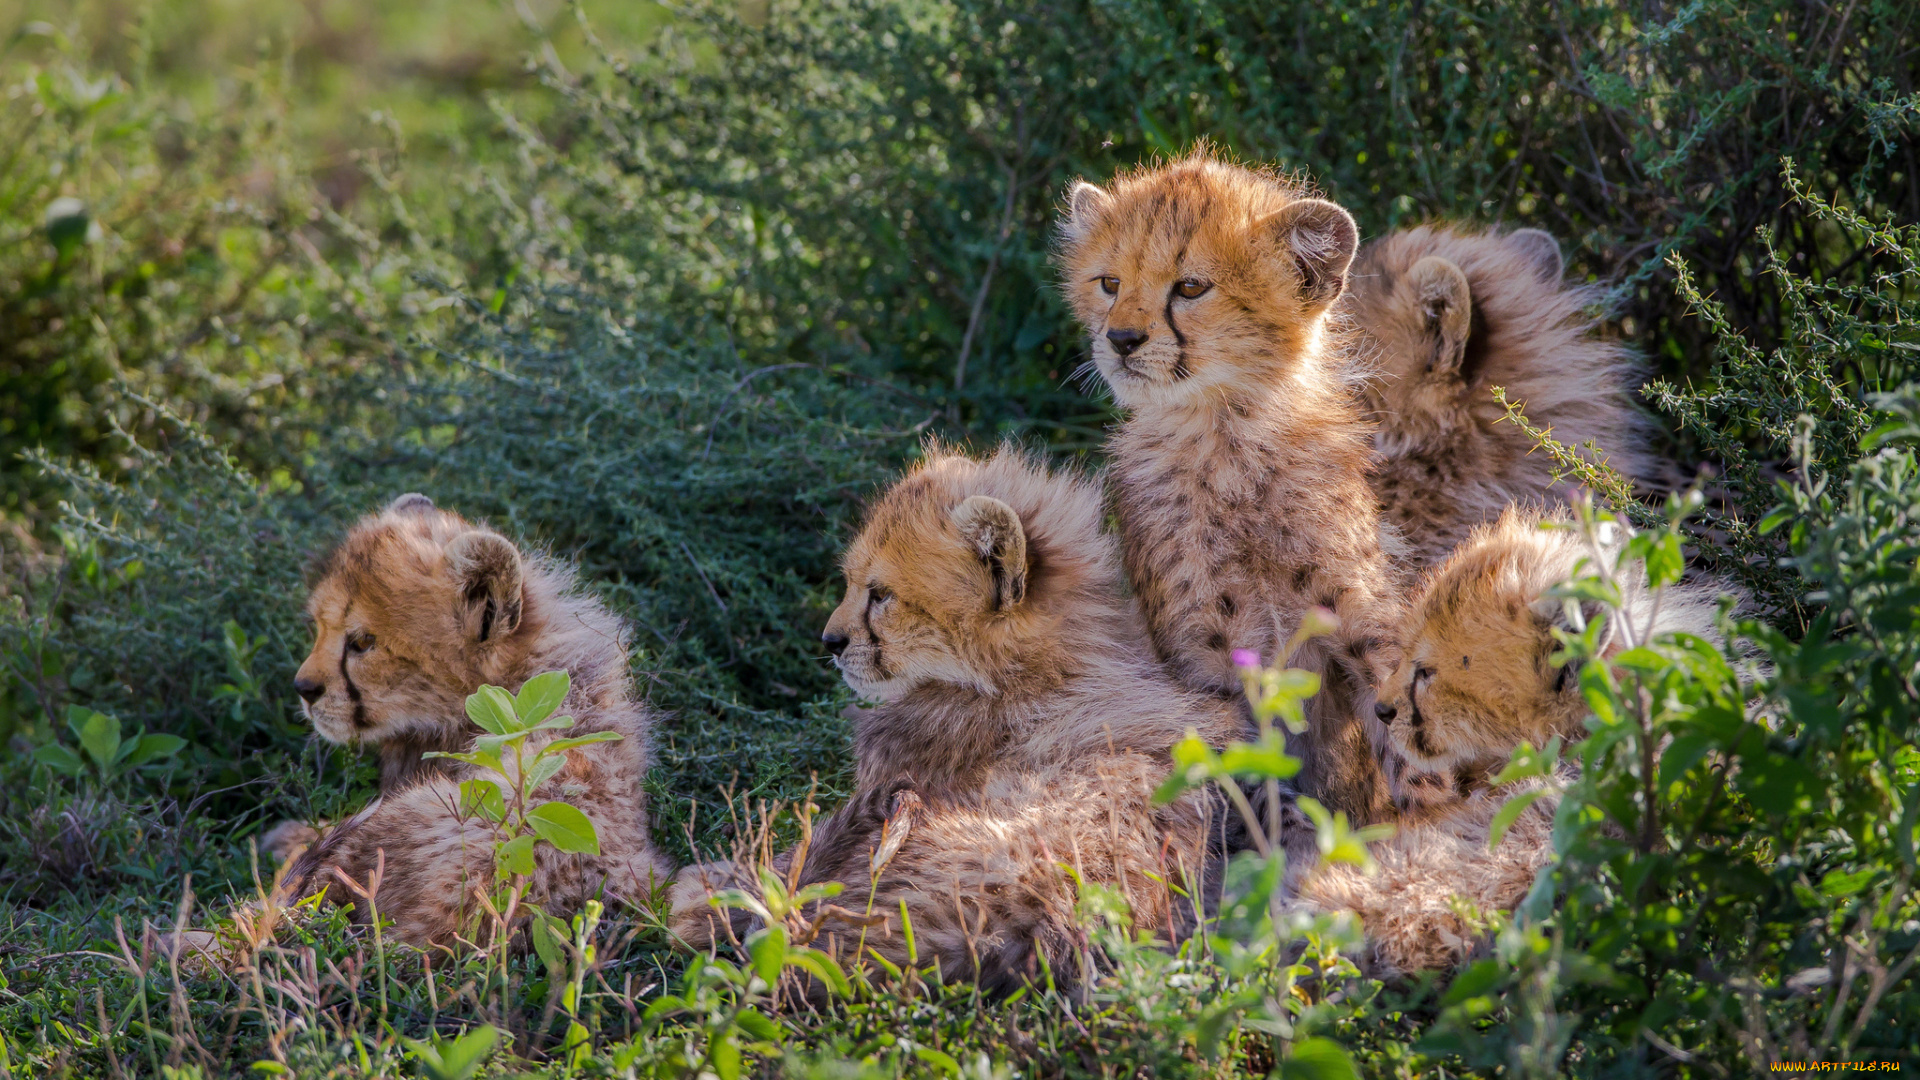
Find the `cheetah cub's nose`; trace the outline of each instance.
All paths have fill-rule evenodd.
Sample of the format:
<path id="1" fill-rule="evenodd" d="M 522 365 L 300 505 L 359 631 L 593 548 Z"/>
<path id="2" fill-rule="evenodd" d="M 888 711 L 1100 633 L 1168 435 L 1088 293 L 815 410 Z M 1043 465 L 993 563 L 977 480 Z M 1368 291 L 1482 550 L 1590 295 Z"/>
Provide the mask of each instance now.
<path id="1" fill-rule="evenodd" d="M 822 635 L 821 639 L 833 656 L 840 656 L 849 643 L 849 638 L 845 635 L 829 631 Z"/>
<path id="2" fill-rule="evenodd" d="M 1397 713 L 1396 707 L 1383 701 L 1375 704 L 1375 714 L 1380 721 L 1390 723 L 1395 717 Z"/>
<path id="3" fill-rule="evenodd" d="M 1118 354 L 1123 357 L 1128 356 L 1146 341 L 1148 335 L 1144 332 L 1136 329 L 1111 329 L 1105 334 Z"/>
<path id="4" fill-rule="evenodd" d="M 325 686 L 323 682 L 302 677 L 295 677 L 294 688 L 301 698 L 311 705 L 325 693 Z"/>

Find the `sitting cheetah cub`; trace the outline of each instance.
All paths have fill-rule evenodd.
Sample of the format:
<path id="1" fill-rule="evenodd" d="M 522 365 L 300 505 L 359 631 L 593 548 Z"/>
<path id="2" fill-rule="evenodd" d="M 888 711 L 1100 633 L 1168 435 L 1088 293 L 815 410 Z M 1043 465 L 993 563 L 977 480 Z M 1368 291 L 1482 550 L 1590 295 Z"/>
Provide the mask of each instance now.
<path id="1" fill-rule="evenodd" d="M 1309 731 L 1291 750 L 1304 761 L 1299 787 L 1359 821 L 1381 820 L 1391 813 L 1380 755 L 1384 734 L 1372 716 L 1374 686 L 1394 665 L 1399 583 L 1368 477 L 1371 433 L 1348 381 L 1351 357 L 1328 315 L 1343 292 L 1358 233 L 1348 212 L 1276 174 L 1222 162 L 1202 148 L 1170 164 L 1121 175 L 1106 189 L 1082 182 L 1071 188 L 1057 258 L 1067 299 L 1090 334 L 1092 362 L 1128 415 L 1108 441 L 1126 569 L 1146 614 L 1155 648 L 1185 685 L 1233 701 L 1242 695 L 1233 655 L 1239 649 L 1321 674 L 1323 690 L 1309 702 Z M 1290 657 L 1277 654 L 1316 604 L 1336 613 L 1339 628 Z"/>
<path id="2" fill-rule="evenodd" d="M 1553 237 L 1537 229 L 1475 233 L 1422 225 L 1367 244 L 1355 261 L 1344 310 L 1364 339 L 1362 350 L 1375 369 L 1363 385 L 1365 403 L 1379 423 L 1372 442 L 1377 469 L 1372 482 L 1387 519 L 1402 531 L 1420 569 L 1440 561 L 1476 526 L 1493 521 L 1510 504 L 1546 504 L 1566 494 L 1552 478 L 1553 462 L 1516 426 L 1505 422 L 1490 389 L 1502 386 L 1535 425 L 1551 428 L 1557 441 L 1579 449 L 1591 440 L 1605 452 L 1609 464 L 1631 479 L 1650 475 L 1645 427 L 1629 398 L 1639 370 L 1625 345 L 1598 337 L 1590 311 L 1599 301 L 1598 289 L 1564 285 L 1561 251 Z"/>
<path id="3" fill-rule="evenodd" d="M 1178 936 L 1192 927 L 1193 912 L 1166 884 L 1200 897 L 1219 867 L 1226 826 L 1224 809 L 1211 793 L 1195 791 L 1161 807 L 1150 798 L 1171 767 L 1170 748 L 1193 730 L 1218 747 L 1245 735 L 1232 705 L 1178 688 L 1155 659 L 1125 588 L 1112 540 L 1102 529 L 1103 495 L 1097 484 L 1048 471 L 1010 448 L 982 461 L 937 449 L 877 501 L 843 559 L 848 589 L 822 636 L 849 686 L 874 705 L 854 715 L 857 779 L 854 797 L 815 831 L 803 855 L 789 851 L 771 862 L 799 884 L 837 880 L 847 887 L 836 903 L 849 910 L 894 916 L 893 926 L 864 932 L 864 945 L 899 965 L 908 953 L 897 917 L 904 901 L 921 958 L 935 958 L 945 975 L 1006 990 L 1049 969 L 1063 984 L 1075 981 L 1078 885 L 1059 865 L 1073 865 L 1083 881 L 1114 887 L 1130 900 L 1138 928 Z M 716 890 L 752 882 L 752 870 L 722 861 L 683 870 L 674 888 L 674 929 L 691 946 L 709 948 L 723 929 L 707 898 Z M 859 961 L 861 930 L 841 923 L 818 943 Z"/>
<path id="4" fill-rule="evenodd" d="M 567 855 L 539 846 L 528 899 L 553 915 L 566 915 L 600 892 L 640 899 L 671 871 L 651 849 L 644 808 L 648 712 L 631 698 L 623 627 L 598 601 L 576 590 L 569 571 L 547 559 L 523 553 L 503 537 L 410 493 L 356 524 L 322 563 L 308 603 L 317 638 L 294 683 L 317 733 L 331 743 L 373 745 L 380 757 L 380 797 L 358 814 L 323 833 L 292 862 L 282 890 L 293 896 L 324 888 L 335 903 L 357 902 L 338 874 L 365 886 L 384 852 L 385 872 L 375 902 L 402 939 L 415 944 L 450 943 L 463 933 L 493 875 L 493 837 L 485 823 L 458 814 L 458 785 L 472 767 L 426 752 L 465 750 L 480 730 L 465 714 L 465 698 L 487 683 L 513 690 L 543 670 L 566 670 L 573 682 L 559 713 L 574 716 L 577 724 L 554 737 L 612 730 L 625 738 L 569 750 L 566 765 L 538 794 L 564 798 L 588 815 L 598 831 L 601 856 Z"/>
<path id="5" fill-rule="evenodd" d="M 1381 692 L 1380 715 L 1390 722 L 1390 736 L 1414 767 L 1454 778 L 1457 786 L 1427 793 L 1426 805 L 1409 807 L 1402 831 L 1373 848 L 1379 870 L 1371 876 L 1346 866 L 1328 866 L 1309 876 L 1300 891 L 1302 901 L 1326 910 L 1350 909 L 1362 916 L 1374 968 L 1383 974 L 1450 968 L 1468 959 L 1480 943 L 1450 902 L 1461 895 L 1485 910 L 1511 911 L 1525 896 L 1539 870 L 1552 861 L 1551 832 L 1557 797 L 1540 798 L 1525 810 L 1498 847 L 1488 851 L 1489 825 L 1501 805 L 1525 786 L 1489 789 L 1487 783 L 1523 740 L 1541 748 L 1555 735 L 1571 742 L 1583 738 L 1587 709 L 1579 693 L 1577 672 L 1550 660 L 1559 647 L 1551 629 L 1568 626 L 1563 601 L 1546 596 L 1547 590 L 1572 576 L 1580 559 L 1594 554 L 1584 539 L 1570 530 L 1542 529 L 1538 512 L 1508 510 L 1494 524 L 1480 527 L 1420 586 L 1403 621 L 1404 658 Z M 1636 567 L 1625 575 L 1624 606 L 1632 625 L 1656 634 L 1683 632 L 1717 641 L 1717 581 L 1669 587 L 1656 606 L 1643 572 Z M 1605 625 L 1603 656 L 1619 652 L 1621 635 Z M 1603 547 L 1604 559 L 1616 559 L 1618 543 Z M 1582 618 L 1600 617 L 1598 607 L 1588 607 Z"/>

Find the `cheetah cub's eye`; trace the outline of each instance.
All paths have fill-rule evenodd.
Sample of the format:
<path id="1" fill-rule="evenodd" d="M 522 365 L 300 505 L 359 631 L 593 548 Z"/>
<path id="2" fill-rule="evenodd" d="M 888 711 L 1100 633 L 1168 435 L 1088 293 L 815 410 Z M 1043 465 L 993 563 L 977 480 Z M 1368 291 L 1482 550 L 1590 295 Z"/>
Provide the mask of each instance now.
<path id="1" fill-rule="evenodd" d="M 1099 285 L 1103 292 L 1109 295 L 1116 295 L 1120 285 L 1119 278 L 1112 276 L 1102 276 L 1097 279 Z"/>
<path id="2" fill-rule="evenodd" d="M 1210 290 L 1212 284 L 1195 279 L 1183 279 L 1175 284 L 1175 292 L 1179 297 L 1189 299 L 1197 298 Z"/>
<path id="3" fill-rule="evenodd" d="M 365 653 L 372 649 L 375 643 L 375 635 L 362 631 L 357 631 L 347 636 L 346 645 L 348 652 L 356 655 Z"/>
<path id="4" fill-rule="evenodd" d="M 870 585 L 868 589 L 869 593 L 869 607 L 877 607 L 893 597 L 891 591 L 878 585 Z"/>

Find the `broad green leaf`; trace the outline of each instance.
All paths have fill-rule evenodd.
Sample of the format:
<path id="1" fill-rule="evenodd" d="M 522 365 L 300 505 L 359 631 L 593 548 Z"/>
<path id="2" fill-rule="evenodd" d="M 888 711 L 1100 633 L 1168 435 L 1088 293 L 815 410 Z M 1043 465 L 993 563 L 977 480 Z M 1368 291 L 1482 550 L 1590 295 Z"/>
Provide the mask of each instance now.
<path id="1" fill-rule="evenodd" d="M 1277 736 L 1262 744 L 1236 743 L 1229 745 L 1220 757 L 1220 769 L 1233 777 L 1265 779 L 1288 779 L 1297 774 L 1301 766 L 1300 760 L 1286 754 Z"/>
<path id="2" fill-rule="evenodd" d="M 534 834 L 523 834 L 499 845 L 496 852 L 497 866 L 503 875 L 530 875 L 534 869 L 533 849 L 537 839 Z"/>
<path id="3" fill-rule="evenodd" d="M 583 813 L 565 802 L 551 801 L 534 806 L 527 814 L 527 821 L 541 837 L 563 852 L 600 855 L 600 847 L 592 821 Z"/>
<path id="4" fill-rule="evenodd" d="M 491 822 L 497 823 L 505 819 L 506 813 L 504 797 L 499 786 L 495 781 L 483 778 L 474 778 L 463 781 L 459 786 L 459 805 L 461 814 L 466 817 L 481 817 Z"/>
<path id="5" fill-rule="evenodd" d="M 134 768 L 162 758 L 169 757 L 177 753 L 187 745 L 186 739 L 170 734 L 152 733 L 123 741 L 120 753 L 125 768 Z"/>
<path id="6" fill-rule="evenodd" d="M 750 957 L 753 973 L 770 988 L 776 985 L 788 956 L 788 935 L 784 925 L 776 922 L 752 933 L 745 944 Z"/>
<path id="7" fill-rule="evenodd" d="M 625 737 L 616 732 L 604 731 L 565 739 L 555 740 L 544 748 L 547 753 L 558 754 L 582 746 L 605 742 L 620 741 Z"/>
<path id="8" fill-rule="evenodd" d="M 459 1037 L 428 1042 L 409 1039 L 403 1040 L 418 1062 L 420 1075 L 426 1080 L 470 1080 L 497 1041 L 498 1030 L 488 1025 L 482 1025 Z"/>
<path id="9" fill-rule="evenodd" d="M 741 1073 L 742 1061 L 742 1053 L 730 1030 L 725 1030 L 712 1037 L 709 1049 L 709 1058 L 720 1080 L 738 1080 Z"/>
<path id="10" fill-rule="evenodd" d="M 78 777 L 85 771 L 85 761 L 72 750 L 57 744 L 48 744 L 37 749 L 34 753 L 34 759 L 70 777 Z"/>
<path id="11" fill-rule="evenodd" d="M 1646 557 L 1646 567 L 1650 584 L 1655 588 L 1661 588 L 1679 580 L 1684 570 L 1684 560 L 1679 534 L 1669 531 L 1660 536 L 1652 545 Z"/>
<path id="12" fill-rule="evenodd" d="M 1314 1037 L 1294 1043 L 1288 1055 L 1280 1061 L 1274 1075 L 1285 1080 L 1359 1080 L 1357 1070 L 1345 1050 L 1332 1040 L 1322 1037 Z"/>
<path id="13" fill-rule="evenodd" d="M 97 765 L 103 768 L 111 765 L 121 745 L 120 722 L 113 716 L 89 710 L 90 714 L 86 719 L 79 735 L 82 746 Z"/>
<path id="14" fill-rule="evenodd" d="M 915 1046 L 913 1051 L 916 1057 L 940 1070 L 944 1075 L 956 1077 L 961 1075 L 960 1063 L 950 1055 L 932 1047 Z"/>
<path id="15" fill-rule="evenodd" d="M 466 711 L 470 718 L 485 731 L 495 736 L 506 735 L 522 730 L 514 711 L 514 700 L 500 687 L 484 684 L 480 690 L 466 699 Z"/>
<path id="16" fill-rule="evenodd" d="M 575 719 L 570 715 L 553 716 L 529 729 L 533 731 L 572 728 L 575 724 Z"/>
<path id="17" fill-rule="evenodd" d="M 530 794 L 535 792 L 566 765 L 566 758 L 562 755 L 544 755 L 537 758 L 527 772 L 525 790 Z"/>
<path id="18" fill-rule="evenodd" d="M 533 922 L 529 929 L 535 951 L 549 972 L 550 979 L 557 980 L 564 976 L 568 958 L 567 934 L 565 924 L 541 911 L 536 914 Z"/>
<path id="19" fill-rule="evenodd" d="M 845 974 L 835 962 L 823 952 L 808 947 L 790 951 L 788 958 L 789 965 L 802 968 L 827 984 L 834 994 L 844 996 L 851 992 L 851 986 Z"/>
<path id="20" fill-rule="evenodd" d="M 528 679 L 514 699 L 513 704 L 521 725 L 527 727 L 538 725 L 552 715 L 564 700 L 570 688 L 570 675 L 564 671 L 548 671 Z"/>
<path id="21" fill-rule="evenodd" d="M 736 1024 L 754 1038 L 770 1042 L 781 1042 L 783 1037 L 780 1028 L 766 1016 L 751 1008 L 745 1008 L 736 1019 Z"/>
<path id="22" fill-rule="evenodd" d="M 1544 749 L 1536 750 L 1525 739 L 1513 751 L 1510 760 L 1490 782 L 1495 786 L 1504 785 L 1518 780 L 1551 775 L 1558 763 L 1561 749 L 1560 738 L 1556 735 L 1551 738 Z"/>
<path id="23" fill-rule="evenodd" d="M 1493 818 L 1489 827 L 1489 850 L 1497 847 L 1510 827 L 1531 804 L 1550 792 L 1543 789 L 1536 789 L 1519 794 L 1507 800 Z"/>
<path id="24" fill-rule="evenodd" d="M 1831 871 L 1823 877 L 1820 883 L 1820 892 L 1830 897 L 1844 897 L 1856 894 L 1875 878 L 1880 872 L 1879 868 L 1867 867 L 1853 872 Z"/>
<path id="25" fill-rule="evenodd" d="M 505 776 L 505 770 L 501 759 L 495 754 L 481 751 L 467 752 L 426 751 L 422 756 L 426 758 L 445 758 L 459 761 Z"/>

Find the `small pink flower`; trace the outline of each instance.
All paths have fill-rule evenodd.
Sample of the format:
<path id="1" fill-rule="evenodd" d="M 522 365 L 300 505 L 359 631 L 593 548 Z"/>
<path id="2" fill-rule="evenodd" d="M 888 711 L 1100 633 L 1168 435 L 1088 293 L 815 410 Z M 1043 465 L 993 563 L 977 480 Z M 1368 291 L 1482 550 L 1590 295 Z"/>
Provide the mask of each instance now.
<path id="1" fill-rule="evenodd" d="M 1232 655 L 1233 664 L 1241 668 L 1256 668 L 1260 666 L 1260 657 L 1258 652 L 1248 649 L 1234 649 Z"/>

